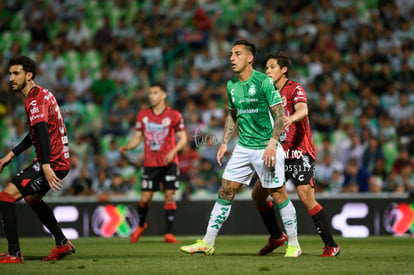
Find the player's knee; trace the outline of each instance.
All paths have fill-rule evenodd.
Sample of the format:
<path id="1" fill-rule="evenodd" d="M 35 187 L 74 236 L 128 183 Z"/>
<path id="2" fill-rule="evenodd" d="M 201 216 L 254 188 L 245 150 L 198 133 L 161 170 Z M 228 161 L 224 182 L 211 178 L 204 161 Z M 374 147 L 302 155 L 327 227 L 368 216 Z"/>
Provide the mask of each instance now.
<path id="1" fill-rule="evenodd" d="M 257 204 L 261 202 L 262 202 L 266 201 L 266 197 L 268 196 L 264 196 L 254 188 L 251 194 L 252 200 Z"/>
<path id="2" fill-rule="evenodd" d="M 31 206 L 32 205 L 36 205 L 40 203 L 41 201 L 41 196 L 40 198 L 31 196 L 28 196 L 24 198 L 25 202 L 29 205 Z"/>
<path id="3" fill-rule="evenodd" d="M 225 187 L 221 186 L 218 193 L 219 198 L 220 198 L 227 201 L 231 201 L 233 200 L 235 196 L 235 192 L 237 192 L 233 189 L 228 187 Z"/>

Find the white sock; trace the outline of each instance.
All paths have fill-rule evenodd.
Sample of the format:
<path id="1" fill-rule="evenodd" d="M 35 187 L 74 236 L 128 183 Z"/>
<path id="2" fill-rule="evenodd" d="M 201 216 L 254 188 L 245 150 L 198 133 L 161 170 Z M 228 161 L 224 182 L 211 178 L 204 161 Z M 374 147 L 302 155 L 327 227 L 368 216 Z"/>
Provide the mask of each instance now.
<path id="1" fill-rule="evenodd" d="M 215 242 L 215 240 L 224 222 L 226 221 L 230 214 L 232 203 L 232 201 L 227 201 L 220 198 L 218 198 L 215 203 L 210 215 L 210 218 L 208 224 L 207 230 L 203 240 L 205 242 L 209 245 L 214 246 Z"/>
<path id="2" fill-rule="evenodd" d="M 297 235 L 297 227 L 296 210 L 293 204 L 290 200 L 291 199 L 288 199 L 278 206 L 283 224 L 287 235 L 288 235 L 288 245 L 297 246 L 299 246 Z"/>

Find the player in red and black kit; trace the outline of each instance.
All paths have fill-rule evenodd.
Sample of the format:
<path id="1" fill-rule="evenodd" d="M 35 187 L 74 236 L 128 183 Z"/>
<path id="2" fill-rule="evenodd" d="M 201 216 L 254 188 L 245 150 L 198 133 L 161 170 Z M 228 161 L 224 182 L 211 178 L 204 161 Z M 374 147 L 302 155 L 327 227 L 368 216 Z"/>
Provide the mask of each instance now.
<path id="1" fill-rule="evenodd" d="M 174 110 L 166 104 L 166 99 L 167 95 L 165 89 L 159 84 L 150 86 L 149 97 L 151 108 L 140 111 L 137 116 L 135 137 L 125 146 L 119 147 L 122 154 L 136 147 L 143 141 L 145 145 L 144 150 L 144 169 L 141 186 L 141 198 L 138 204 L 139 224 L 130 238 L 130 242 L 134 243 L 138 241 L 143 232 L 147 227 L 146 218 L 154 192 L 162 190 L 164 193 L 165 204 L 164 205 L 166 228 L 164 242 L 169 243 L 178 243 L 172 232 L 172 228 L 175 217 L 176 205 L 174 198 L 175 190 L 177 190 L 179 183 L 178 178 L 179 174 L 177 153 L 185 146 L 187 139 L 182 116 L 178 111 Z M 177 135 L 179 141 L 175 141 Z"/>
<path id="2" fill-rule="evenodd" d="M 52 211 L 42 198 L 49 190 L 56 191 L 62 187 L 61 180 L 66 176 L 70 169 L 70 159 L 67 135 L 60 109 L 53 94 L 48 90 L 36 85 L 33 80 L 36 75 L 36 63 L 31 59 L 24 56 L 12 58 L 9 62 L 9 81 L 11 88 L 14 92 L 20 92 L 25 98 L 25 111 L 29 132 L 19 144 L 0 160 L 0 172 L 18 155 L 33 145 L 35 149 L 37 160 L 31 165 L 17 174 L 0 194 L 0 212 L 5 232 L 8 242 L 8 252 L 0 254 L 0 263 L 20 263 L 24 261 L 20 248 L 17 230 L 15 207 L 15 202 L 23 198 L 30 207 L 34 210 L 38 217 L 53 235 L 56 245 L 49 256 L 45 257 L 45 261 L 59 260 L 65 256 L 75 252 L 75 247 L 64 235 Z"/>
<path id="3" fill-rule="evenodd" d="M 266 60 L 266 74 L 273 79 L 281 95 L 285 109 L 285 116 L 284 131 L 281 136 L 280 139 L 285 152 L 285 175 L 286 181 L 290 181 L 295 185 L 299 197 L 311 216 L 313 220 L 316 230 L 322 239 L 325 245 L 322 255 L 322 257 L 330 257 L 339 255 L 340 251 L 340 247 L 334 240 L 327 220 L 322 207 L 315 199 L 313 178 L 314 176 L 315 151 L 312 139 L 312 135 L 308 117 L 307 97 L 305 91 L 302 86 L 298 83 L 288 79 L 288 73 L 291 66 L 291 61 L 289 57 L 282 53 L 270 53 Z M 258 208 L 268 204 L 267 199 L 267 193 L 260 189 L 261 184 L 256 184 L 253 193 L 253 198 Z M 269 221 L 264 220 L 265 224 Z"/>

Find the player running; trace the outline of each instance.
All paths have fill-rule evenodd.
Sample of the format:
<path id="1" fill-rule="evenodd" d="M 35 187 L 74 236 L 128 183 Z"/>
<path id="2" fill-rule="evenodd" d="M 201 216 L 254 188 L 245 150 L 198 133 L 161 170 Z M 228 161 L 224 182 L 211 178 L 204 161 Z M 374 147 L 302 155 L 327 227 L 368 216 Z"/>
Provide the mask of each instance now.
<path id="1" fill-rule="evenodd" d="M 154 192 L 163 190 L 165 202 L 164 207 L 166 227 L 164 239 L 165 243 L 179 243 L 172 233 L 172 229 L 175 218 L 176 205 L 174 197 L 175 193 L 179 186 L 178 178 L 179 174 L 177 153 L 185 146 L 187 139 L 182 116 L 177 110 L 174 110 L 166 104 L 166 99 L 167 95 L 165 89 L 160 85 L 151 85 L 149 93 L 149 99 L 151 107 L 141 111 L 137 114 L 136 129 L 134 136 L 126 146 L 122 146 L 119 150 L 123 154 L 135 148 L 143 141 L 145 145 L 144 150 L 144 168 L 143 177 L 141 185 L 141 198 L 138 204 L 139 225 L 130 237 L 130 242 L 133 243 L 137 242 L 144 231 L 147 227 L 146 218 Z M 178 141 L 175 140 L 177 135 Z"/>
<path id="2" fill-rule="evenodd" d="M 58 224 L 53 212 L 41 198 L 50 190 L 55 191 L 61 190 L 62 185 L 61 181 L 68 173 L 70 169 L 70 159 L 68 141 L 65 125 L 58 105 L 54 96 L 50 91 L 35 84 L 34 79 L 36 75 L 36 63 L 31 59 L 24 56 L 12 58 L 9 62 L 9 81 L 12 91 L 21 93 L 25 98 L 25 111 L 29 132 L 19 144 L 0 160 L 0 172 L 17 156 L 33 145 L 37 158 L 32 165 L 21 171 L 11 180 L 0 194 L 0 213 L 2 217 L 2 222 L 8 242 L 8 252 L 0 254 L 0 263 L 23 263 L 24 259 L 21 251 L 17 231 L 17 219 L 15 211 L 15 203 L 23 197 L 26 202 L 34 211 L 42 222 L 53 235 L 56 245 L 49 256 L 45 257 L 43 261 L 55 261 L 75 252 L 75 246 L 66 238 Z"/>
<path id="3" fill-rule="evenodd" d="M 288 79 L 288 73 L 291 66 L 291 61 L 287 55 L 280 53 L 272 53 L 268 55 L 266 63 L 266 74 L 274 80 L 280 92 L 285 110 L 284 130 L 282 134 L 281 140 L 285 153 L 285 174 L 286 180 L 291 181 L 296 187 L 298 195 L 313 220 L 316 230 L 322 239 L 325 245 L 321 257 L 330 257 L 339 255 L 340 251 L 340 247 L 334 240 L 322 207 L 315 199 L 313 178 L 314 172 L 315 153 L 311 130 L 308 119 L 307 97 L 305 91 L 302 86 L 298 83 Z M 252 196 L 258 208 L 267 204 L 267 192 L 257 183 L 253 190 Z M 300 247 L 292 247 L 290 253 L 294 254 L 296 251 L 299 255 Z M 266 223 L 270 222 L 265 219 L 262 220 Z M 272 230 L 268 231 L 272 234 Z"/>
<path id="4" fill-rule="evenodd" d="M 226 118 L 222 143 L 217 153 L 217 162 L 221 165 L 221 160 L 227 149 L 227 144 L 231 138 L 238 122 L 239 130 L 239 140 L 227 165 L 224 172 L 221 186 L 218 192 L 218 197 L 212 210 L 204 238 L 191 245 L 181 247 L 181 251 L 188 253 L 203 253 L 207 255 L 213 255 L 215 251 L 215 240 L 223 224 L 229 217 L 234 197 L 242 185 L 249 185 L 255 172 L 256 172 L 266 193 L 271 195 L 284 213 L 283 221 L 290 225 L 291 230 L 296 231 L 296 210 L 287 195 L 284 183 L 284 160 L 283 149 L 278 141 L 283 125 L 284 112 L 281 98 L 271 78 L 253 69 L 253 65 L 256 51 L 253 44 L 245 40 L 239 40 L 234 43 L 230 55 L 230 59 L 232 70 L 237 76 L 227 83 L 229 106 L 229 112 Z M 274 226 L 273 243 L 273 249 L 284 244 L 289 238 L 279 229 L 278 224 L 270 221 L 269 225 Z"/>

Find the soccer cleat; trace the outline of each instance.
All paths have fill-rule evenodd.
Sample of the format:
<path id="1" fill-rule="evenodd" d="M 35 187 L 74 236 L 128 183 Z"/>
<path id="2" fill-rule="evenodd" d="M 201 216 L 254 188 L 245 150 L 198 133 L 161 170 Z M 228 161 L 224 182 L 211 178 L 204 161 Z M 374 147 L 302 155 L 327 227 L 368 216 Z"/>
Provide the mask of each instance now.
<path id="1" fill-rule="evenodd" d="M 4 264 L 9 263 L 11 264 L 24 263 L 23 255 L 20 252 L 20 256 L 15 256 L 11 255 L 8 253 L 1 253 L 0 256 L 0 264 Z"/>
<path id="2" fill-rule="evenodd" d="M 280 246 L 282 246 L 286 244 L 288 240 L 288 236 L 284 233 L 282 231 L 282 235 L 278 239 L 270 238 L 269 237 L 268 242 L 265 247 L 260 250 L 258 254 L 261 256 L 267 255 Z"/>
<path id="3" fill-rule="evenodd" d="M 137 242 L 147 227 L 148 226 L 146 222 L 142 227 L 140 226 L 138 226 L 130 237 L 130 242 L 133 243 Z"/>
<path id="4" fill-rule="evenodd" d="M 180 249 L 182 251 L 193 255 L 195 253 L 203 253 L 206 255 L 212 255 L 215 253 L 215 249 L 214 246 L 211 246 L 206 243 L 202 240 L 197 240 L 194 244 L 186 246 L 181 246 Z"/>
<path id="5" fill-rule="evenodd" d="M 175 237 L 173 234 L 169 233 L 168 233 L 166 234 L 165 234 L 164 238 L 164 242 L 167 243 L 180 243 Z"/>
<path id="6" fill-rule="evenodd" d="M 286 250 L 285 256 L 283 257 L 299 257 L 301 254 L 301 250 L 300 246 L 288 246 Z"/>
<path id="7" fill-rule="evenodd" d="M 332 257 L 337 256 L 339 255 L 341 250 L 339 245 L 336 242 L 337 247 L 328 246 L 328 245 L 324 247 L 324 250 L 322 254 L 321 253 L 321 257 Z"/>
<path id="8" fill-rule="evenodd" d="M 44 261 L 57 261 L 68 255 L 75 253 L 75 248 L 73 244 L 68 240 L 66 243 L 66 244 L 59 246 L 55 246 L 51 251 L 50 255 L 46 256 L 43 260 Z"/>

